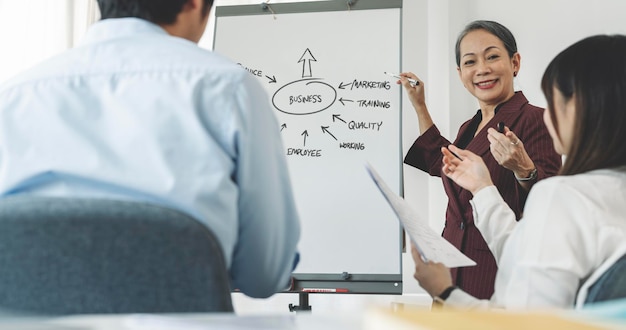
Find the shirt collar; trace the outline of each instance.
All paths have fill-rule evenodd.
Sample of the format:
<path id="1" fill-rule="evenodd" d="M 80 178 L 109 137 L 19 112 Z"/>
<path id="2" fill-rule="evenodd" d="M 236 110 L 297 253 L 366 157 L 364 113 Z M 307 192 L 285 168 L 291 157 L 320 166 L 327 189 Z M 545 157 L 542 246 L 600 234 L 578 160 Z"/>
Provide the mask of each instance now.
<path id="1" fill-rule="evenodd" d="M 80 44 L 83 45 L 101 42 L 113 39 L 122 38 L 129 36 L 135 36 L 139 34 L 168 35 L 168 34 L 164 29 L 157 25 L 143 19 L 135 18 L 114 18 L 101 20 L 93 24 L 88 30 Z"/>

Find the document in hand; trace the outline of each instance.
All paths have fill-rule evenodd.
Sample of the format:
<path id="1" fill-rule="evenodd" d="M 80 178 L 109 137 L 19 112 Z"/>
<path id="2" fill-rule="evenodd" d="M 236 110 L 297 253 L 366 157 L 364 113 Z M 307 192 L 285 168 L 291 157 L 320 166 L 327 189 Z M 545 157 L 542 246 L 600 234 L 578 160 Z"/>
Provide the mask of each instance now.
<path id="1" fill-rule="evenodd" d="M 469 266 L 473 266 L 477 264 L 462 253 L 440 235 L 435 232 L 429 225 L 425 217 L 420 215 L 412 209 L 406 201 L 391 190 L 372 166 L 368 163 L 366 167 L 370 175 L 398 217 L 403 227 L 409 235 L 413 243 L 425 261 L 429 260 L 441 263 L 450 268 Z"/>

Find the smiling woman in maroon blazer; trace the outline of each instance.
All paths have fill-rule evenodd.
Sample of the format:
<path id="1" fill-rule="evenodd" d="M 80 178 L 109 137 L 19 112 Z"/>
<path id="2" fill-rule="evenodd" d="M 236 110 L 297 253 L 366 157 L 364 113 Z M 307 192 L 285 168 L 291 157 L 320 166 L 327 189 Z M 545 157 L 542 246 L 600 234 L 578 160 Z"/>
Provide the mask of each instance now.
<path id="1" fill-rule="evenodd" d="M 480 108 L 474 116 L 461 125 L 454 143 L 458 147 L 469 150 L 481 156 L 486 164 L 496 187 L 519 220 L 529 190 L 537 181 L 556 174 L 561 166 L 561 158 L 555 151 L 548 131 L 543 121 L 543 109 L 530 104 L 521 91 L 514 92 L 514 78 L 519 71 L 521 60 L 513 35 L 507 28 L 493 21 L 473 21 L 458 36 L 456 47 L 456 60 L 459 76 L 465 87 L 478 101 Z M 442 136 L 433 122 L 425 103 L 424 84 L 414 73 L 402 73 L 399 81 L 405 88 L 418 117 L 420 134 L 406 155 L 404 162 L 435 176 L 442 177 L 444 188 L 449 200 L 446 212 L 446 219 L 443 236 L 466 255 L 477 262 L 478 266 L 452 269 L 453 283 L 476 298 L 489 299 L 493 293 L 497 264 L 482 236 L 474 224 L 470 201 L 472 194 L 441 174 L 442 158 L 441 147 L 452 143 Z M 498 123 L 505 123 L 501 133 L 496 130 Z M 418 80 L 419 84 L 414 85 L 409 82 L 409 78 Z"/>

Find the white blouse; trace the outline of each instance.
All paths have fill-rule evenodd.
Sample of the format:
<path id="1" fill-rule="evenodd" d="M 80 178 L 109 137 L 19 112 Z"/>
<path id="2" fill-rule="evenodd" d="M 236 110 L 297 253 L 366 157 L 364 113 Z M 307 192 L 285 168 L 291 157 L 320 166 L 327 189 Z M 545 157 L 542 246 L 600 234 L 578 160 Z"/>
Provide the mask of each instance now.
<path id="1" fill-rule="evenodd" d="M 475 222 L 489 246 L 499 266 L 495 284 L 495 291 L 490 300 L 479 300 L 458 289 L 453 291 L 445 305 L 460 308 L 483 308 L 490 307 L 514 309 L 573 308 L 579 288 L 589 276 L 617 251 L 624 251 L 626 243 L 626 169 L 616 170 L 598 170 L 571 176 L 558 176 L 542 180 L 531 189 L 524 209 L 523 218 L 517 223 L 515 217 L 494 186 L 483 189 L 476 194 L 472 201 Z"/>

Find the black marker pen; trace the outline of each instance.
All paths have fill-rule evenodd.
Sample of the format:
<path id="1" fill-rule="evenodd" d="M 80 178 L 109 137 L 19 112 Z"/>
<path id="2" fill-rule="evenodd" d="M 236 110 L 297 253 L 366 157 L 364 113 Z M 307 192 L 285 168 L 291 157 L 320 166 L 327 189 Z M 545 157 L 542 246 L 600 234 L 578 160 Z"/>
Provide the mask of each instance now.
<path id="1" fill-rule="evenodd" d="M 499 122 L 497 125 L 497 131 L 500 133 L 504 133 L 504 129 L 505 125 L 504 122 Z"/>

